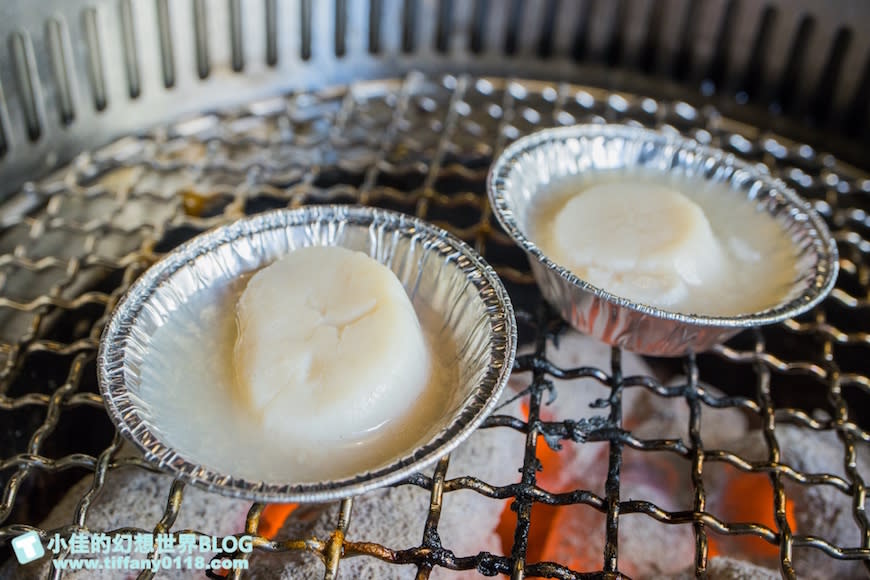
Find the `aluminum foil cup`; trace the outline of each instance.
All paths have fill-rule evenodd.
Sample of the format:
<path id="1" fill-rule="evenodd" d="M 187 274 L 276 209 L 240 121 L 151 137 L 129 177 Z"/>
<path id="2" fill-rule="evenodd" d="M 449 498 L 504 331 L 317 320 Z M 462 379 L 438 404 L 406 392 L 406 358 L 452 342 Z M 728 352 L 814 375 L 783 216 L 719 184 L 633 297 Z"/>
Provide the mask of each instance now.
<path id="1" fill-rule="evenodd" d="M 838 270 L 837 246 L 823 221 L 810 206 L 782 181 L 771 177 L 763 166 L 750 164 L 720 150 L 702 145 L 692 140 L 637 127 L 599 124 L 574 126 L 541 131 L 520 139 L 509 146 L 495 162 L 488 176 L 488 191 L 495 215 L 504 229 L 527 254 L 533 273 L 544 296 L 572 326 L 607 343 L 646 355 L 674 356 L 703 351 L 727 339 L 745 328 L 778 322 L 806 311 L 823 299 L 834 286 Z M 735 316 L 710 316 L 672 312 L 628 300 L 586 282 L 545 255 L 530 236 L 532 211 L 549 185 L 561 179 L 601 171 L 624 170 L 633 168 L 663 172 L 678 172 L 726 183 L 735 193 L 774 217 L 792 239 L 798 252 L 797 263 L 800 271 L 785 299 L 774 307 L 750 314 Z"/>
<path id="2" fill-rule="evenodd" d="M 314 206 L 292 211 L 276 211 L 241 220 L 202 235 L 179 247 L 148 270 L 132 287 L 116 309 L 102 337 L 98 358 L 99 383 L 109 414 L 122 433 L 142 450 L 147 460 L 188 483 L 224 494 L 259 501 L 314 502 L 350 496 L 397 481 L 436 461 L 468 437 L 494 407 L 512 369 L 516 345 L 516 325 L 510 300 L 496 273 L 472 249 L 443 230 L 409 216 L 383 210 L 344 206 Z M 271 476 L 259 480 L 233 472 L 236 468 L 216 470 L 189 449 L 181 452 L 169 442 L 180 439 L 179 428 L 160 421 L 161 410 L 178 401 L 186 384 L 177 380 L 197 348 L 207 348 L 210 336 L 194 333 L 189 352 L 182 349 L 181 364 L 162 362 L 167 352 L 156 352 L 159 332 L 176 317 L 185 316 L 201 294 L 240 285 L 245 276 L 297 248 L 315 245 L 334 245 L 362 251 L 393 269 L 417 308 L 426 308 L 437 321 L 440 335 L 455 340 L 456 384 L 447 385 L 449 395 L 440 416 L 429 425 L 416 446 L 380 464 L 357 473 L 328 481 L 276 481 Z M 207 420 L 215 401 L 205 397 L 201 409 L 189 415 L 185 429 L 193 429 Z M 221 441 L 220 430 L 200 434 L 202 454 Z M 263 451 L 255 444 L 231 459 L 240 471 L 247 458 Z"/>

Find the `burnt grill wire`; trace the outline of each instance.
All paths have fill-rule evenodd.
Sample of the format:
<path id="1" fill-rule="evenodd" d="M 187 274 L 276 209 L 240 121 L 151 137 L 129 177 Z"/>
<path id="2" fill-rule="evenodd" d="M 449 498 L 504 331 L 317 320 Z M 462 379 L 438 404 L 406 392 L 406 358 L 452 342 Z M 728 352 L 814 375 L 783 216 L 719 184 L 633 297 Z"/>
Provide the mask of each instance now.
<path id="1" fill-rule="evenodd" d="M 367 82 L 315 93 L 298 93 L 255 103 L 235 111 L 194 117 L 78 157 L 67 169 L 23 189 L 5 209 L 0 240 L 0 422 L 14 427 L 2 435 L 13 443 L 0 462 L 0 543 L 33 529 L 45 540 L 57 532 L 170 533 L 184 500 L 184 483 L 173 483 L 162 516 L 152 530 L 88 530 L 84 525 L 90 506 L 97 499 L 108 472 L 124 468 L 155 470 L 137 458 L 117 458 L 122 441 L 109 423 L 98 394 L 93 363 L 101 331 L 117 301 L 139 274 L 161 255 L 197 233 L 242 216 L 274 208 L 325 202 L 364 203 L 412 213 L 451 230 L 482 253 L 507 283 L 518 310 L 522 340 L 535 346 L 532 353 L 518 358 L 514 372 L 530 372 L 527 418 L 495 413 L 483 428 L 512 429 L 526 434 L 520 482 L 501 487 L 461 474 L 447 478 L 448 458 L 439 462 L 432 477 L 418 474 L 401 483 L 430 490 L 431 504 L 418 547 L 402 549 L 343 538 L 352 521 L 352 500 L 343 501 L 332 536 L 271 541 L 256 536 L 255 551 L 313 551 L 324 561 L 327 579 L 337 575 L 340 559 L 361 556 L 417 565 L 421 579 L 436 567 L 533 577 L 575 578 L 614 577 L 619 571 L 618 527 L 623 514 L 644 514 L 666 524 L 692 526 L 695 536 L 695 572 L 706 571 L 708 533 L 749 534 L 779 546 L 782 575 L 792 578 L 791 549 L 806 546 L 838 559 L 870 559 L 870 530 L 864 504 L 866 486 L 856 467 L 856 453 L 870 438 L 856 411 L 870 394 L 866 320 L 870 274 L 867 208 L 870 178 L 807 146 L 723 117 L 716 110 L 575 85 L 450 75 L 430 77 L 414 72 L 400 80 Z M 629 122 L 682 133 L 760 162 L 807 195 L 832 226 L 840 246 L 842 274 L 832 295 L 808 317 L 789 321 L 772 330 L 754 330 L 702 357 L 682 360 L 687 384 L 668 388 L 649 376 L 623 377 L 620 350 L 613 349 L 611 368 L 559 368 L 548 359 L 546 342 L 563 328 L 556 316 L 542 304 L 523 256 L 493 222 L 483 189 L 490 160 L 511 140 L 542 127 L 579 122 Z M 558 563 L 527 562 L 526 551 L 533 503 L 557 505 L 584 504 L 606 515 L 605 544 L 598 572 L 573 571 Z M 443 494 L 463 489 L 491 498 L 494 510 L 511 498 L 517 517 L 511 553 L 463 555 L 462 546 L 440 546 L 437 532 Z M 851 497 L 861 540 L 856 546 L 841 546 L 790 531 L 784 512 L 786 479 L 804 486 L 828 485 Z M 704 466 L 712 461 L 771 477 L 777 527 L 722 521 L 705 510 Z M 626 448 L 674 455 L 691 475 L 694 510 L 670 512 L 650 502 L 620 497 L 621 452 Z M 605 441 L 609 443 L 607 483 L 603 497 L 584 489 L 555 494 L 536 485 L 540 435 L 551 441 Z M 622 428 L 620 396 L 627 388 L 646 389 L 659 396 L 684 398 L 690 409 L 689 440 L 642 440 Z M 780 463 L 775 424 L 785 421 L 815 431 L 835 431 L 843 445 L 845 476 L 803 473 Z M 768 445 L 767 461 L 751 463 L 734 453 L 704 449 L 699 423 L 707 409 L 737 407 L 761 420 Z M 542 420 L 540 412 L 548 390 L 558 390 L 560 380 L 589 377 L 612 389 L 599 422 L 586 424 Z M 72 485 L 63 472 L 93 473 L 93 481 L 68 525 L 51 531 L 34 527 L 43 515 L 29 514 L 34 481 L 56 481 L 54 497 Z M 699 388 L 699 380 L 730 391 L 704 361 L 729 371 L 751 371 L 755 387 L 746 393 L 717 398 Z M 807 380 L 821 416 L 802 405 L 774 397 L 771 382 L 782 377 Z M 57 440 L 83 424 L 87 415 L 91 429 L 106 436 L 85 453 L 63 447 Z M 244 530 L 255 535 L 264 504 L 253 505 Z M 36 208 L 15 214 L 15 204 Z"/>

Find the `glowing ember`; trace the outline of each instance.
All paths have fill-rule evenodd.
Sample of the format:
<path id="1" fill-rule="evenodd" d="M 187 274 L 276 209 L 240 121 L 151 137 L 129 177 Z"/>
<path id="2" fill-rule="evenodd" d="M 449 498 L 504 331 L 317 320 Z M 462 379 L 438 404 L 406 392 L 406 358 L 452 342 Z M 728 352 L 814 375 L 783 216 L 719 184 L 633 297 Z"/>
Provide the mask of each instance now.
<path id="1" fill-rule="evenodd" d="M 294 512 L 299 505 L 295 503 L 276 503 L 266 505 L 261 513 L 257 530 L 257 534 L 269 540 L 274 540 L 286 521 Z M 221 577 L 227 577 L 229 574 L 228 570 L 217 570 L 212 573 Z"/>
<path id="2" fill-rule="evenodd" d="M 728 522 L 761 524 L 774 530 L 777 529 L 774 513 L 774 494 L 769 476 L 761 473 L 748 473 L 731 470 L 731 474 L 721 494 L 720 505 L 716 515 Z M 778 546 L 771 544 L 759 537 L 747 535 L 737 536 L 723 536 L 711 535 L 709 539 L 709 557 L 721 555 L 740 557 L 754 561 L 777 560 L 779 553 Z M 796 531 L 796 521 L 793 501 L 786 498 L 785 512 L 787 521 L 792 532 Z"/>
<path id="3" fill-rule="evenodd" d="M 281 528 L 298 506 L 298 504 L 292 503 L 277 503 L 266 505 L 261 514 L 257 533 L 261 536 L 268 539 L 274 539 Z"/>
<path id="4" fill-rule="evenodd" d="M 547 540 L 542 549 L 541 559 L 563 563 L 574 571 L 589 572 L 602 569 L 604 557 L 599 538 L 603 540 L 605 533 L 606 516 L 592 507 L 585 505 L 561 506 L 552 519 L 551 525 L 559 533 L 547 533 Z M 622 570 L 630 575 L 634 575 L 635 570 Z"/>
<path id="5" fill-rule="evenodd" d="M 552 506 L 535 502 L 532 507 L 526 560 L 530 562 L 549 561 L 560 561 L 575 570 L 588 571 L 601 569 L 603 561 L 603 552 L 597 551 L 581 556 L 574 545 L 595 533 L 603 537 L 605 516 L 589 506 Z M 542 436 L 538 436 L 536 455 L 543 469 L 537 474 L 537 485 L 553 493 L 581 486 L 579 481 L 572 481 L 567 487 L 565 477 L 567 450 L 553 451 Z M 497 530 L 505 552 L 509 554 L 513 545 L 517 514 L 511 508 L 511 502 L 506 502 Z M 529 405 L 525 401 L 522 405 L 522 416 L 528 420 Z M 568 528 L 574 529 L 579 524 L 581 533 L 576 536 L 572 533 L 565 533 Z M 584 518 L 575 517 L 577 513 L 584 513 Z M 549 420 L 546 413 L 542 413 L 542 418 Z M 586 520 L 586 513 L 595 522 Z"/>
<path id="6" fill-rule="evenodd" d="M 526 560 L 530 562 L 555 561 L 581 572 L 602 570 L 606 515 L 587 505 L 551 506 L 535 503 L 532 509 Z M 644 576 L 653 572 L 657 562 L 665 568 L 691 565 L 694 554 L 693 534 L 689 526 L 658 524 L 642 514 L 625 514 L 620 518 L 619 543 L 621 549 L 620 570 L 630 576 Z M 685 475 L 679 470 L 683 463 L 667 454 L 643 452 L 625 448 L 621 483 L 623 499 L 646 499 L 669 511 L 692 509 L 681 505 L 680 494 L 689 492 L 688 464 Z M 726 522 L 760 524 L 775 530 L 773 492 L 768 475 L 731 471 L 722 481 L 722 491 L 709 490 L 717 507 L 709 510 Z M 606 445 L 600 451 L 586 456 L 586 467 L 574 460 L 577 453 L 570 442 L 565 443 L 566 448 L 558 452 L 551 449 L 540 435 L 537 446 L 537 457 L 543 469 L 537 473 L 537 486 L 555 493 L 576 489 L 589 489 L 599 494 L 606 466 Z M 710 533 L 708 557 L 727 556 L 763 564 L 776 563 L 779 548 L 756 536 L 720 536 Z M 506 554 L 510 554 L 514 538 L 516 514 L 506 502 L 497 531 Z M 793 502 L 786 499 L 786 518 L 793 532 L 797 528 Z M 660 554 L 663 550 L 672 556 L 662 565 Z M 522 415 L 528 418 L 528 406 L 523 404 Z M 658 569 L 654 574 L 671 573 L 670 569 Z M 638 423 L 638 417 L 628 417 L 627 423 Z M 547 409 L 543 409 L 542 419 L 549 420 Z"/>
<path id="7" fill-rule="evenodd" d="M 528 537 L 527 560 L 531 562 L 549 560 L 554 559 L 551 554 L 553 541 L 558 541 L 560 535 L 553 532 L 560 527 L 556 522 L 564 507 L 535 503 L 532 507 L 530 528 Z M 556 487 L 563 466 L 560 454 L 550 449 L 542 437 L 538 438 L 537 457 L 541 462 L 544 471 L 538 473 L 537 482 L 540 487 L 549 491 L 559 491 Z M 499 524 L 496 530 L 501 540 L 505 553 L 509 553 L 513 545 L 516 522 L 516 513 L 510 509 L 512 502 L 508 501 L 505 505 Z M 589 567 L 580 569 L 592 569 L 600 566 L 596 563 Z"/>

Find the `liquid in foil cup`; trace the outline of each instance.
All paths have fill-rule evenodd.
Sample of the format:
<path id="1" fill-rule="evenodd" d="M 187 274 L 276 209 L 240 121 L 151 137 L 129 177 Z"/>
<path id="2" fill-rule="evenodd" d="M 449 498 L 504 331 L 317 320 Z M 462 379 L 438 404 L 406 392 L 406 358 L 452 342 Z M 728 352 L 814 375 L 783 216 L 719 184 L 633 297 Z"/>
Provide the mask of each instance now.
<path id="1" fill-rule="evenodd" d="M 775 323 L 801 314 L 820 302 L 833 288 L 838 272 L 837 246 L 820 215 L 781 180 L 771 177 L 764 166 L 745 162 L 734 155 L 684 138 L 634 126 L 593 124 L 543 130 L 517 140 L 505 149 L 489 171 L 487 189 L 496 219 L 528 257 L 535 278 L 546 300 L 576 329 L 612 345 L 646 355 L 675 356 L 704 351 L 724 341 L 746 328 Z M 559 180 L 596 172 L 634 169 L 670 172 L 721 182 L 778 221 L 797 249 L 796 263 L 799 271 L 784 299 L 770 309 L 736 316 L 711 316 L 673 312 L 629 300 L 588 283 L 543 253 L 530 234 L 533 211 L 547 187 Z"/>
<path id="2" fill-rule="evenodd" d="M 413 217 L 378 209 L 337 205 L 326 205 L 270 212 L 243 219 L 201 235 L 177 248 L 149 269 L 133 285 L 117 307 L 102 336 L 98 357 L 98 371 L 101 393 L 111 417 L 121 433 L 141 449 L 146 460 L 192 485 L 230 496 L 268 502 L 322 502 L 356 495 L 400 480 L 437 461 L 469 436 L 493 409 L 509 377 L 516 351 L 516 322 L 507 292 L 492 268 L 467 245 L 441 229 Z M 152 413 L 154 404 L 143 392 L 139 370 L 153 335 L 195 292 L 218 285 L 225 285 L 263 267 L 294 249 L 314 245 L 340 246 L 361 251 L 389 267 L 395 273 L 413 300 L 422 300 L 441 320 L 456 341 L 459 379 L 451 395 L 449 409 L 429 431 L 432 435 L 422 444 L 386 464 L 347 478 L 312 483 L 253 481 L 227 473 L 219 473 L 166 444 L 166 425 L 156 424 Z M 183 388 L 169 383 L 166 388 Z"/>

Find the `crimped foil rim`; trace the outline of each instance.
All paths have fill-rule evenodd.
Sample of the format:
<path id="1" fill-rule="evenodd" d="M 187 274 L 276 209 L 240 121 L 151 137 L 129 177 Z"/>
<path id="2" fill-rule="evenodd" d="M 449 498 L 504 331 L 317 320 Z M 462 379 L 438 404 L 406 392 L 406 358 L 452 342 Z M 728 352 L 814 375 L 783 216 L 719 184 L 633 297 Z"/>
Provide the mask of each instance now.
<path id="1" fill-rule="evenodd" d="M 487 191 L 497 220 L 515 242 L 528 254 L 567 282 L 613 304 L 653 317 L 695 326 L 731 328 L 743 328 L 776 323 L 796 316 L 810 309 L 824 299 L 834 286 L 839 269 L 837 245 L 824 221 L 811 206 L 781 179 L 773 177 L 764 169 L 723 150 L 702 144 L 692 139 L 628 125 L 612 124 L 581 124 L 542 130 L 521 138 L 506 147 L 491 168 L 487 177 Z M 552 261 L 520 228 L 507 195 L 507 182 L 519 156 L 546 143 L 601 136 L 607 138 L 656 142 L 660 144 L 673 146 L 745 172 L 750 175 L 752 181 L 762 183 L 764 193 L 774 190 L 781 194 L 788 208 L 802 213 L 813 234 L 813 243 L 816 259 L 813 281 L 800 295 L 765 310 L 736 316 L 715 316 L 674 312 L 630 300 L 588 283 L 569 270 Z"/>
<path id="2" fill-rule="evenodd" d="M 494 270 L 468 245 L 444 230 L 417 218 L 396 212 L 366 207 L 339 205 L 318 205 L 292 210 L 276 210 L 251 216 L 202 234 L 183 244 L 150 267 L 131 287 L 116 308 L 103 333 L 98 350 L 97 369 L 101 394 L 111 418 L 121 433 L 143 452 L 145 460 L 178 478 L 197 487 L 229 496 L 264 502 L 323 502 L 355 495 L 396 482 L 434 463 L 465 440 L 493 410 L 509 378 L 516 352 L 517 331 L 513 308 L 506 290 Z M 342 479 L 315 483 L 279 484 L 252 481 L 219 473 L 185 458 L 160 439 L 141 418 L 125 381 L 125 344 L 133 330 L 136 317 L 157 287 L 194 259 L 253 232 L 321 222 L 343 222 L 359 225 L 387 224 L 403 235 L 420 235 L 441 255 L 451 258 L 477 290 L 477 295 L 483 302 L 489 323 L 491 364 L 462 407 L 450 422 L 445 424 L 434 439 L 379 469 Z"/>

